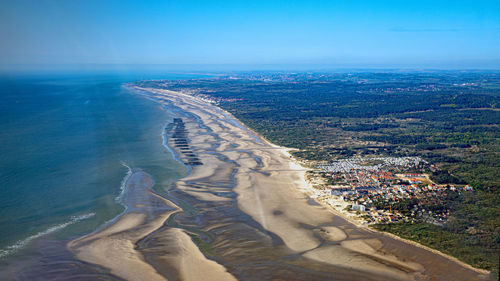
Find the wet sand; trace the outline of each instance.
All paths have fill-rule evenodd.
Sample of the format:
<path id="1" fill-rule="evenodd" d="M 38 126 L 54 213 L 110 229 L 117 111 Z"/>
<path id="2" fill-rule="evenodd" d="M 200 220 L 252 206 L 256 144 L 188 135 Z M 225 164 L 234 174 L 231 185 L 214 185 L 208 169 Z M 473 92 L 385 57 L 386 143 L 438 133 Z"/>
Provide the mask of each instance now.
<path id="1" fill-rule="evenodd" d="M 139 280 L 146 275 L 148 280 L 223 280 L 235 278 L 245 280 L 483 280 L 487 276 L 425 249 L 379 233 L 358 227 L 320 205 L 311 203 L 305 192 L 307 184 L 304 179 L 305 170 L 293 162 L 285 149 L 266 142 L 244 127 L 229 114 L 214 106 L 191 96 L 165 90 L 135 88 L 139 93 L 165 106 L 177 113 L 182 120 L 181 131 L 172 126 L 166 132 L 168 143 L 180 161 L 186 162 L 191 156 L 197 158 L 202 165 L 192 165 L 190 173 L 172 185 L 164 197 L 151 191 L 152 179 L 144 172 L 135 172 L 129 180 L 126 205 L 132 207 L 111 226 L 72 242 L 69 246 L 81 260 L 108 268 L 115 275 L 128 280 Z"/>
<path id="2" fill-rule="evenodd" d="M 179 210 L 174 204 L 154 193 L 151 189 L 154 183 L 150 175 L 142 171 L 135 171 L 127 181 L 124 202 L 127 208 L 126 212 L 108 226 L 96 232 L 73 241 L 68 244 L 69 249 L 76 253 L 77 258 L 90 263 L 97 264 L 109 269 L 112 274 L 126 280 L 138 280 L 161 281 L 169 279 L 157 272 L 155 268 L 150 265 L 136 246 L 138 242 L 162 226 L 168 217 Z M 179 279 L 188 280 L 235 280 L 221 266 L 205 258 L 198 250 L 187 234 L 177 229 L 169 229 L 165 236 L 170 239 L 172 246 L 176 246 L 176 254 L 165 255 L 166 262 L 174 264 L 178 271 Z M 204 272 L 209 272 L 213 278 L 204 278 Z"/>

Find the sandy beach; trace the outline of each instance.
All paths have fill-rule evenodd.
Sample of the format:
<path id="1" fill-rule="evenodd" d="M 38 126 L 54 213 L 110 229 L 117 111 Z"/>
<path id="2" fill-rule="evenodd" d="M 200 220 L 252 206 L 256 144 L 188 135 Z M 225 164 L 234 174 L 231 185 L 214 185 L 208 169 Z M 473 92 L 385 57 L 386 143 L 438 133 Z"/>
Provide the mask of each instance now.
<path id="1" fill-rule="evenodd" d="M 141 171 L 135 171 L 127 181 L 127 192 L 124 201 L 127 207 L 127 211 L 115 221 L 101 230 L 71 242 L 68 246 L 76 255 L 81 260 L 100 265 L 111 270 L 112 274 L 127 280 L 148 280 L 155 281 L 170 280 L 160 274 L 145 260 L 143 254 L 135 247 L 138 242 L 162 226 L 168 217 L 179 210 L 174 204 L 152 192 L 151 188 L 154 183 L 149 174 Z M 198 250 L 187 234 L 177 229 L 169 229 L 167 237 L 172 240 L 170 250 L 175 249 L 176 255 L 165 255 L 165 261 L 174 264 L 178 270 L 176 279 L 191 280 L 235 280 L 221 266 L 205 258 Z M 204 272 L 210 272 L 209 276 L 205 278 Z"/>
<path id="2" fill-rule="evenodd" d="M 306 170 L 292 160 L 286 149 L 269 143 L 244 126 L 228 113 L 205 101 L 182 93 L 150 88 L 136 88 L 138 93 L 163 105 L 176 110 L 182 120 L 175 125 L 186 141 L 176 142 L 167 136 L 168 143 L 182 162 L 200 160 L 201 165 L 193 165 L 189 174 L 172 185 L 168 191 L 168 199 L 152 191 L 153 179 L 144 171 L 135 171 L 127 182 L 126 212 L 107 227 L 71 242 L 68 246 L 81 260 L 108 268 L 112 274 L 127 280 L 341 280 L 486 280 L 487 275 L 418 245 L 360 227 L 324 206 L 311 201 L 307 193 L 308 185 L 304 178 Z"/>

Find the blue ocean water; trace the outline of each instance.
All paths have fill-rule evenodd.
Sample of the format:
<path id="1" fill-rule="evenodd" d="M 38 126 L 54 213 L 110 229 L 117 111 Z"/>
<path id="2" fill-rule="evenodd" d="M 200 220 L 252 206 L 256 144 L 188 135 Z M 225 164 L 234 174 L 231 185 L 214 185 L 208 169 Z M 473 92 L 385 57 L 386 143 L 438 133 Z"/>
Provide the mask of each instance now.
<path id="1" fill-rule="evenodd" d="M 49 75 L 0 77 L 0 261 L 30 251 L 37 239 L 48 236 L 53 239 L 67 239 L 90 232 L 121 213 L 123 208 L 119 201 L 122 185 L 130 167 L 142 169 L 153 175 L 156 182 L 155 189 L 163 189 L 186 172 L 185 167 L 174 160 L 162 143 L 162 127 L 173 118 L 170 112 L 161 108 L 155 103 L 132 93 L 123 87 L 123 83 L 143 79 L 185 79 L 197 77 L 193 75 L 103 75 Z"/>

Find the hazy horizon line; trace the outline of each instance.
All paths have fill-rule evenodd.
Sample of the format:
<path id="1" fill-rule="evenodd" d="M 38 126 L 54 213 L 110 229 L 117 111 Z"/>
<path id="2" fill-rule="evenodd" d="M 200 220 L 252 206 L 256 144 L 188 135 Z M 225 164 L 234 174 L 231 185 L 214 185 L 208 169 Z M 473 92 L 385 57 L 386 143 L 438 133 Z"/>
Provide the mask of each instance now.
<path id="1" fill-rule="evenodd" d="M 185 64 L 175 63 L 76 63 L 66 64 L 30 64 L 0 65 L 0 73 L 35 73 L 67 71 L 72 72 L 108 72 L 163 71 L 177 71 L 181 72 L 192 71 L 199 71 L 203 72 L 210 71 L 222 72 L 241 71 L 364 71 L 369 70 L 402 71 L 483 71 L 491 72 L 500 71 L 500 65 L 488 66 L 466 66 L 440 65 L 382 64 L 371 63 L 363 64 L 327 64 L 305 63 L 222 63 L 218 64 L 210 63 L 187 63 Z"/>

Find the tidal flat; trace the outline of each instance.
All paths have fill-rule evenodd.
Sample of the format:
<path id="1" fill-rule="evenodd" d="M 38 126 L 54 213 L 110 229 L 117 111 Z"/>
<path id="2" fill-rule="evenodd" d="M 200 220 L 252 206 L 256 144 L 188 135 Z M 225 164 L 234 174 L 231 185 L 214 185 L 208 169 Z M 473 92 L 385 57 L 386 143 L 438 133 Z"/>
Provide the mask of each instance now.
<path id="1" fill-rule="evenodd" d="M 120 226 L 118 231 L 102 240 L 104 230 L 72 242 L 85 246 L 102 242 L 106 245 L 128 245 L 128 253 L 118 255 L 113 251 L 101 251 L 97 254 L 79 252 L 75 247 L 77 256 L 89 263 L 98 264 L 110 269 L 112 274 L 122 279 L 137 280 L 145 274 L 156 280 L 277 280 L 481 280 L 486 276 L 447 258 L 412 244 L 355 225 L 320 205 L 311 204 L 304 191 L 307 184 L 304 178 L 305 169 L 294 163 L 285 148 L 276 146 L 258 137 L 226 112 L 202 100 L 181 93 L 151 88 L 135 88 L 138 93 L 161 104 L 177 115 L 177 125 L 182 121 L 182 126 L 167 125 L 165 129 L 165 142 L 178 159 L 191 167 L 188 175 L 174 183 L 160 196 L 163 203 L 144 206 L 136 202 L 141 211 L 131 211 L 128 220 L 132 224 Z M 131 261 L 142 265 L 131 272 L 123 263 Z M 141 190 L 147 194 L 152 194 L 147 184 Z M 196 157 L 196 165 L 188 164 L 191 157 Z M 126 236 L 133 229 L 134 237 Z M 160 217 L 154 214 L 163 209 Z"/>

